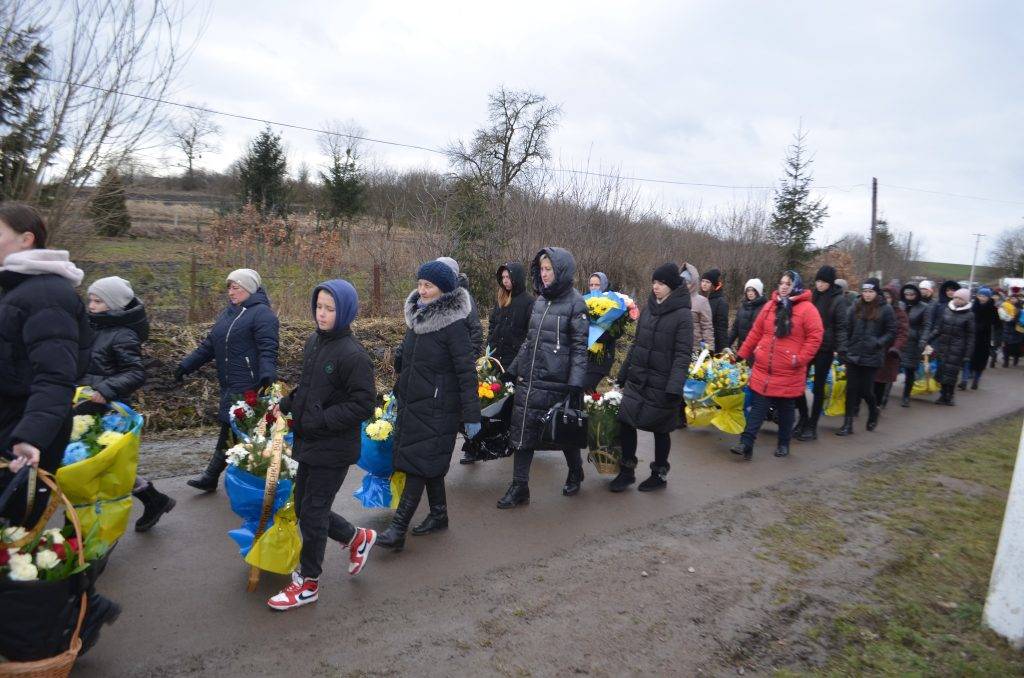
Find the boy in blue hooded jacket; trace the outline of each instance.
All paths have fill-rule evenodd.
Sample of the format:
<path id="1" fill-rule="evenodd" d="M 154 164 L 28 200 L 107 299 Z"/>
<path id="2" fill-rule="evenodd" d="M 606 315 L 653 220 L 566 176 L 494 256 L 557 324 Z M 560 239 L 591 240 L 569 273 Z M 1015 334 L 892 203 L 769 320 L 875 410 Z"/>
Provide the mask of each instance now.
<path id="1" fill-rule="evenodd" d="M 302 539 L 299 569 L 292 574 L 292 583 L 267 601 L 274 610 L 286 610 L 317 601 L 318 583 L 328 538 L 340 543 L 349 560 L 348 573 L 353 576 L 361 571 L 377 538 L 376 531 L 356 527 L 330 509 L 351 465 L 360 457 L 361 423 L 372 415 L 376 399 L 374 372 L 369 356 L 352 334 L 350 326 L 359 311 L 356 289 L 346 280 L 336 279 L 319 284 L 312 293 L 312 310 L 317 329 L 305 343 L 301 378 L 296 388 L 280 402 L 280 410 L 292 414 L 294 438 L 292 456 L 299 464 L 294 487 L 295 507 Z"/>

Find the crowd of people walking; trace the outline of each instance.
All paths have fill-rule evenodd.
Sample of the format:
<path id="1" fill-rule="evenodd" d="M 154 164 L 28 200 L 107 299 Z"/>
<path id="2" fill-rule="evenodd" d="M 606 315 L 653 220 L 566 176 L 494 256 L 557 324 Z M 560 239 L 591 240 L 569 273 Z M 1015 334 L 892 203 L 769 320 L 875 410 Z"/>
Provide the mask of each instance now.
<path id="1" fill-rule="evenodd" d="M 810 286 L 795 269 L 771 275 L 772 291 L 757 277 L 745 282 L 737 312 L 730 314 L 727 282 L 718 268 L 701 275 L 693 262 L 664 263 L 651 271 L 650 286 L 626 354 L 611 336 L 597 358 L 588 354 L 588 307 L 574 283 L 580 279 L 572 253 L 560 247 L 544 247 L 527 264 L 504 262 L 495 271 L 495 298 L 485 335 L 477 305 L 457 261 L 444 257 L 421 264 L 403 308 L 406 333 L 394 357 L 397 415 L 393 443 L 395 469 L 406 473 L 405 485 L 389 527 L 382 533 L 356 526 L 330 509 L 360 448 L 360 424 L 372 415 L 377 399 L 372 362 L 350 329 L 360 310 L 356 289 L 343 279 L 325 281 L 311 292 L 310 311 L 313 330 L 303 349 L 301 378 L 278 405 L 294 421 L 295 502 L 302 538 L 302 557 L 290 584 L 268 602 L 273 609 L 288 609 L 316 601 L 327 540 L 343 544 L 352 574 L 360 572 L 373 545 L 402 551 L 416 509 L 426 493 L 429 514 L 410 532 L 424 536 L 449 526 L 445 481 L 460 434 L 464 465 L 495 456 L 512 456 L 509 484 L 496 507 L 507 510 L 530 503 L 530 467 L 537 451 L 546 449 L 544 430 L 554 406 L 582 409 L 585 395 L 612 383 L 622 392 L 619 416 L 622 453 L 619 472 L 607 488 L 621 493 L 635 483 L 639 431 L 652 434 L 654 458 L 638 490 L 649 492 L 667 487 L 673 431 L 685 427 L 684 390 L 692 356 L 703 349 L 749 363 L 751 370 L 745 428 L 731 451 L 750 460 L 763 422 L 774 421 L 778 429 L 775 457 L 789 456 L 792 441 L 817 441 L 830 371 L 837 360 L 846 372 L 845 416 L 836 436 L 855 435 L 862 402 L 866 410 L 865 431 L 877 429 L 894 384 L 903 376 L 900 407 L 908 407 L 922 361 L 936 360 L 941 405 L 954 405 L 957 390 L 977 389 L 987 367 L 1018 365 L 1024 336 L 1022 290 L 963 289 L 954 281 L 883 285 L 870 277 L 851 292 L 830 265 L 819 267 Z M 145 308 L 126 279 L 110 275 L 90 285 L 85 303 L 74 291 L 84 277 L 65 252 L 46 249 L 46 228 L 37 211 L 6 202 L 0 208 L 0 447 L 12 460 L 3 480 L 26 463 L 55 471 L 70 436 L 73 392 L 82 384 L 94 390 L 85 408 L 102 408 L 114 400 L 128 402 L 145 381 L 141 354 L 149 332 Z M 267 389 L 277 381 L 279 322 L 258 271 L 240 268 L 226 275 L 227 305 L 198 347 L 182 357 L 173 374 L 178 382 L 213 361 L 218 377 L 220 434 L 206 469 L 187 484 L 205 493 L 216 490 L 233 438 L 228 407 L 240 392 Z M 502 380 L 515 391 L 502 417 L 481 421 L 476 362 L 484 354 L 499 365 Z M 140 477 L 134 492 L 146 508 L 135 529 L 150 530 L 176 503 Z M 561 446 L 567 468 L 562 495 L 579 494 L 585 477 L 581 447 Z M 604 272 L 585 277 L 588 292 L 606 292 L 614 286 Z M 3 517 L 11 521 L 28 521 L 24 500 L 10 504 Z"/>

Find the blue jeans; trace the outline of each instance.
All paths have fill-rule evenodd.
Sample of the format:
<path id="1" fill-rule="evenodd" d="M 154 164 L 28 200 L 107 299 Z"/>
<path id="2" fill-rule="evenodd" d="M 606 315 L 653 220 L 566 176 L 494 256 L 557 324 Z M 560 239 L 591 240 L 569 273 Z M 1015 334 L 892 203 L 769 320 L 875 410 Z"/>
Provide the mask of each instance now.
<path id="1" fill-rule="evenodd" d="M 794 425 L 795 398 L 788 398 L 764 396 L 751 390 L 752 406 L 746 421 L 746 426 L 741 435 L 741 443 L 753 447 L 754 443 L 770 406 L 775 408 L 778 426 L 778 446 L 788 446 L 790 442 Z"/>

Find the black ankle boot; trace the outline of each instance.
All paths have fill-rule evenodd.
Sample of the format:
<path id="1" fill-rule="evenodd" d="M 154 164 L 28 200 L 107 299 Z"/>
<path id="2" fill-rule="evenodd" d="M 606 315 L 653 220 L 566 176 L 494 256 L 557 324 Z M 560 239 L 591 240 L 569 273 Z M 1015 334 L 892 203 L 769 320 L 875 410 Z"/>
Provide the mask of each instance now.
<path id="1" fill-rule="evenodd" d="M 850 416 L 845 416 L 843 426 L 836 433 L 837 436 L 845 436 L 852 435 L 854 432 L 853 425 L 854 417 Z"/>
<path id="2" fill-rule="evenodd" d="M 902 407 L 906 408 L 910 407 L 910 397 L 905 395 L 902 399 L 901 406 Z"/>
<path id="3" fill-rule="evenodd" d="M 971 390 L 978 390 L 980 376 L 976 374 L 973 378 L 972 380 L 971 387 L 970 385 Z"/>
<path id="4" fill-rule="evenodd" d="M 663 466 L 658 466 L 652 463 L 651 466 L 651 473 L 650 477 L 638 485 L 638 491 L 643 492 L 648 492 L 664 488 L 667 484 L 666 479 L 670 466 L 666 464 Z"/>
<path id="5" fill-rule="evenodd" d="M 731 447 L 730 450 L 733 454 L 742 455 L 746 461 L 750 461 L 752 459 L 753 447 L 745 444 L 741 441 Z"/>
<path id="6" fill-rule="evenodd" d="M 961 380 L 958 385 L 959 390 L 963 391 L 966 390 L 967 386 L 967 381 L 965 380 Z"/>
<path id="7" fill-rule="evenodd" d="M 866 430 L 870 431 L 874 431 L 877 426 L 880 412 L 878 406 L 869 410 L 868 418 L 866 424 Z"/>
<path id="8" fill-rule="evenodd" d="M 207 467 L 201 475 L 187 481 L 187 485 L 205 492 L 212 492 L 217 490 L 219 478 L 226 466 L 226 450 L 215 450 L 215 451 Z"/>
<path id="9" fill-rule="evenodd" d="M 791 435 L 796 439 L 801 439 L 809 425 L 809 421 L 807 417 L 803 415 L 800 415 Z"/>
<path id="10" fill-rule="evenodd" d="M 446 494 L 443 479 L 433 479 L 428 482 L 426 489 L 428 498 L 429 514 L 422 522 L 411 530 L 412 535 L 419 536 L 448 529 L 449 525 L 446 502 Z"/>
<path id="11" fill-rule="evenodd" d="M 563 496 L 572 496 L 578 494 L 581 488 L 581 484 L 584 478 L 584 473 L 582 467 L 577 468 L 570 468 L 568 472 L 566 480 L 562 490 Z"/>
<path id="12" fill-rule="evenodd" d="M 817 420 L 813 420 L 808 422 L 796 439 L 802 441 L 812 441 L 817 440 Z"/>
<path id="13" fill-rule="evenodd" d="M 376 546 L 393 550 L 397 552 L 403 550 L 406 532 L 419 502 L 419 497 L 412 499 L 403 495 L 396 510 L 391 523 L 387 530 L 377 536 Z"/>
<path id="14" fill-rule="evenodd" d="M 174 508 L 176 503 L 174 499 L 157 491 L 153 485 L 149 484 L 146 488 L 132 493 L 144 504 L 144 514 L 135 522 L 135 532 L 145 532 L 154 527 L 164 514 L 169 512 Z"/>
<path id="15" fill-rule="evenodd" d="M 774 454 L 775 457 L 787 457 L 790 451 L 789 449 L 789 445 L 782 445 L 780 444 L 777 448 Z"/>
<path id="16" fill-rule="evenodd" d="M 525 483 L 521 484 L 513 481 L 504 495 L 497 503 L 497 508 L 502 509 L 507 509 L 522 505 L 529 504 L 530 498 L 529 486 Z"/>
<path id="17" fill-rule="evenodd" d="M 628 468 L 622 465 L 618 474 L 609 484 L 609 491 L 619 493 L 625 491 L 631 485 L 635 483 L 635 472 L 634 468 Z"/>

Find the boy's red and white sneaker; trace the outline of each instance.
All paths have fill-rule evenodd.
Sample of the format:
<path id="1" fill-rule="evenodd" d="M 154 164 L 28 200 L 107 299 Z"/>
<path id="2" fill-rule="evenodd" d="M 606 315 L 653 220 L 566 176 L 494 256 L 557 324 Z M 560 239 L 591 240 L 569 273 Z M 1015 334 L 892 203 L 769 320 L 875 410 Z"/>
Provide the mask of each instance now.
<path id="1" fill-rule="evenodd" d="M 301 576 L 296 572 L 292 572 L 292 583 L 266 602 L 271 609 L 283 611 L 311 603 L 316 602 L 318 598 L 318 580 Z"/>
<path id="2" fill-rule="evenodd" d="M 349 565 L 348 571 L 351 576 L 357 575 L 363 568 L 367 561 L 369 554 L 377 539 L 377 534 L 375 530 L 364 528 L 357 528 L 355 535 L 352 539 L 348 546 Z"/>

